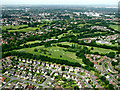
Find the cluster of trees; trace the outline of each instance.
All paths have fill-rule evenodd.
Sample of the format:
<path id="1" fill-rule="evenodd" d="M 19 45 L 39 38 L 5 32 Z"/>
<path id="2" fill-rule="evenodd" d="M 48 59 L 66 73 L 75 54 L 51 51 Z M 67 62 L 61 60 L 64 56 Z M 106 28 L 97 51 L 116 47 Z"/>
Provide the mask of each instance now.
<path id="1" fill-rule="evenodd" d="M 115 52 L 110 52 L 106 54 L 108 57 L 113 58 L 117 55 L 116 54 Z"/>
<path id="2" fill-rule="evenodd" d="M 36 22 L 34 23 L 28 23 L 28 27 L 38 27 L 36 26 L 41 24 L 42 23 Z"/>
<path id="3" fill-rule="evenodd" d="M 16 39 L 20 37 L 19 33 L 22 33 L 20 32 L 16 32 L 16 37 L 13 32 L 9 33 L 10 32 L 4 32 L 7 34 L 3 34 L 3 39 L 6 39 L 6 37 L 9 37 L 14 36 L 14 39 L 12 40 L 7 39 L 7 40 L 8 44 L 6 44 L 2 45 L 3 52 L 8 51 L 15 49 L 19 49 L 22 48 L 20 45 L 29 41 L 31 41 L 38 40 L 43 41 L 54 36 L 56 37 L 61 34 L 64 33 L 65 33 L 69 30 L 69 26 L 66 30 L 62 30 L 54 29 L 52 31 L 45 34 L 40 35 L 42 36 L 36 35 L 31 35 L 28 37 L 24 38 L 20 40 L 18 40 Z M 50 46 L 48 44 L 50 43 L 46 44 L 45 46 Z M 24 47 L 27 46 L 29 45 L 24 45 Z"/>
<path id="4" fill-rule="evenodd" d="M 88 32 L 84 32 L 84 33 L 79 35 L 78 38 L 78 39 L 91 37 L 100 36 L 107 35 L 107 34 L 111 35 L 114 34 L 107 31 L 106 32 L 93 34 L 94 31 L 92 30 Z"/>
<path id="5" fill-rule="evenodd" d="M 2 51 L 4 51 L 2 52 L 9 51 L 16 49 L 29 48 L 38 46 L 45 45 L 45 47 L 47 47 L 51 46 L 52 43 L 57 43 L 59 41 L 53 40 L 51 41 L 43 42 L 39 43 L 39 42 L 31 44 L 24 44 L 23 46 L 19 46 L 18 44 L 18 46 L 14 45 L 15 46 L 10 46 L 6 44 L 2 45 L 2 49 L 3 47 Z"/>
<path id="6" fill-rule="evenodd" d="M 57 44 L 57 46 L 67 48 L 71 47 L 68 45 Z"/>
<path id="7" fill-rule="evenodd" d="M 98 44 L 94 41 L 93 41 L 90 43 L 85 43 L 83 40 L 79 42 L 79 44 L 84 45 L 96 47 L 98 47 L 102 48 L 115 50 L 120 51 L 120 46 L 112 46 L 108 45 L 110 46 L 103 44 L 104 45 L 99 44 L 101 45 Z"/>
<path id="8" fill-rule="evenodd" d="M 48 56 L 40 55 L 36 55 L 24 52 L 20 51 L 22 52 L 12 51 L 11 52 L 3 53 L 2 57 L 5 58 L 3 57 L 10 56 L 16 56 L 21 57 L 27 59 L 27 58 L 30 59 L 36 60 L 47 61 L 59 64 L 64 65 L 64 64 L 67 65 L 77 67 L 81 67 L 81 65 L 79 63 L 75 62 L 71 62 L 67 60 L 63 60 L 49 57 Z"/>
<path id="9" fill-rule="evenodd" d="M 88 70 L 94 70 L 93 66 L 94 68 L 94 63 L 93 62 L 89 62 L 91 61 L 87 59 L 86 58 L 84 54 L 90 53 L 90 51 L 87 47 L 83 47 L 76 45 L 75 47 L 74 43 L 72 46 L 67 45 L 57 44 L 57 46 L 63 47 L 68 49 L 65 51 L 76 52 L 76 56 L 77 56 L 82 59 L 83 63 L 84 61 L 84 64 L 88 65 L 86 67 L 82 67 Z"/>
<path id="10" fill-rule="evenodd" d="M 94 52 L 94 53 L 89 51 L 91 50 L 86 47 L 82 47 L 74 44 L 72 44 L 72 46 L 60 44 L 57 44 L 57 46 L 67 48 L 66 50 L 65 48 L 65 51 L 76 52 L 76 56 L 80 57 L 81 59 L 82 57 L 83 62 L 88 66 L 82 68 L 84 68 L 90 70 L 94 70 L 93 66 L 94 68 L 94 63 L 90 62 L 90 60 L 86 59 L 85 55 L 83 54 L 89 54 L 87 53 L 91 54 L 100 55 L 105 56 L 105 55 L 109 57 L 114 58 L 116 54 L 115 52 L 110 52 L 106 54 L 99 54 L 98 52 Z M 117 63 L 113 62 L 112 62 L 115 66 Z M 91 49 L 93 49 L 92 47 Z"/>
<path id="11" fill-rule="evenodd" d="M 120 63 L 112 61 L 112 66 L 118 65 Z"/>
<path id="12" fill-rule="evenodd" d="M 81 58 L 83 59 L 81 60 L 85 63 L 84 64 L 88 65 L 85 67 L 85 69 L 90 70 L 94 70 L 93 66 L 94 68 L 94 63 L 92 62 L 88 59 L 86 59 L 85 54 L 84 56 L 85 52 L 82 52 L 82 50 L 78 52 L 77 51 L 76 56 L 77 56 Z"/>
<path id="13" fill-rule="evenodd" d="M 110 85 L 108 79 L 107 81 L 105 76 L 101 76 L 100 79 L 104 82 L 106 87 L 105 88 L 109 89 L 114 90 L 114 87 L 111 83 Z"/>

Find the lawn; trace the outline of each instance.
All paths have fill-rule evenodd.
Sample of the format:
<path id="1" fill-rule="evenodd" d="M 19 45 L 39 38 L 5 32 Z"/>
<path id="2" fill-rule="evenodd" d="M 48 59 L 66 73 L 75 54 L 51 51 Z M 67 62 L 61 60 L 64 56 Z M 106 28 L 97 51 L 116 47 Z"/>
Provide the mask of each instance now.
<path id="1" fill-rule="evenodd" d="M 104 32 L 94 32 L 94 34 L 98 34 L 98 33 L 102 34 Z"/>
<path id="2" fill-rule="evenodd" d="M 23 51 L 38 55 L 42 55 L 47 56 L 54 58 L 67 60 L 71 62 L 78 62 L 84 66 L 84 62 L 83 64 L 82 59 L 80 59 L 74 54 L 76 53 L 66 51 L 66 52 L 62 49 L 66 49 L 61 47 L 55 46 L 54 46 L 46 48 L 43 46 L 38 46 L 36 47 L 30 48 L 26 48 L 18 50 L 16 51 Z M 37 52 L 34 51 L 35 48 L 40 49 L 39 51 Z M 41 50 L 42 49 L 47 51 L 46 54 Z M 60 57 L 61 56 L 63 57 Z"/>
<path id="3" fill-rule="evenodd" d="M 63 37 L 69 33 L 71 33 L 69 32 L 73 30 L 69 30 L 69 31 L 66 32 L 68 33 L 63 33 L 59 35 L 58 34 L 58 38 L 59 38 Z M 55 39 L 55 37 L 52 37 L 52 39 Z"/>
<path id="4" fill-rule="evenodd" d="M 87 24 L 80 24 L 77 26 L 82 27 L 85 25 L 92 25 L 89 23 L 85 23 Z"/>
<path id="5" fill-rule="evenodd" d="M 82 27 L 86 24 L 80 24 L 78 26 Z"/>
<path id="6" fill-rule="evenodd" d="M 27 27 L 29 25 L 18 25 L 14 26 L 8 25 L 10 26 L 2 26 L 2 30 L 10 29 L 11 28 L 15 30 L 18 30 L 16 29 Z"/>
<path id="7" fill-rule="evenodd" d="M 95 47 L 92 47 L 95 49 L 90 51 L 95 52 L 99 52 L 101 55 L 102 53 L 105 54 L 111 52 L 118 52 L 110 49 L 107 49 Z"/>
<path id="8" fill-rule="evenodd" d="M 40 43 L 42 41 L 36 40 L 34 41 L 30 41 L 26 43 L 19 45 L 22 46 L 25 44 L 29 44 Z"/>
<path id="9" fill-rule="evenodd" d="M 90 51 L 95 52 L 99 52 L 101 54 L 105 54 L 111 52 L 117 52 L 117 51 L 109 49 L 100 48 L 96 47 L 93 47 L 95 49 Z M 79 45 L 76 43 L 63 42 L 60 43 L 60 44 L 73 46 L 71 45 L 74 44 L 80 46 L 87 46 L 90 50 L 92 47 L 86 45 Z"/>
<path id="10" fill-rule="evenodd" d="M 68 30 L 70 31 L 67 31 L 67 33 L 63 33 L 59 35 L 58 34 L 58 39 L 59 39 L 66 36 L 67 35 L 75 35 L 76 36 L 80 34 L 81 33 L 73 33 L 72 30 Z M 52 39 L 55 39 L 55 37 L 52 37 Z"/>
<path id="11" fill-rule="evenodd" d="M 111 25 L 109 26 L 115 30 L 120 32 L 120 25 Z"/>
<path id="12" fill-rule="evenodd" d="M 94 24 L 100 24 L 102 22 L 97 22 Z"/>
<path id="13" fill-rule="evenodd" d="M 6 30 L 7 28 L 8 32 L 20 32 L 18 31 L 24 32 L 35 31 L 37 28 L 39 30 L 41 28 L 37 27 L 28 27 L 28 25 L 18 25 L 14 26 L 8 25 L 10 26 L 4 26 L 3 25 L 2 30 Z M 12 30 L 11 31 L 11 29 L 12 29 Z"/>
<path id="14" fill-rule="evenodd" d="M 35 31 L 35 30 L 40 28 L 35 27 L 28 27 L 28 28 L 16 30 L 8 30 L 8 32 L 20 32 L 18 31 L 24 32 Z"/>

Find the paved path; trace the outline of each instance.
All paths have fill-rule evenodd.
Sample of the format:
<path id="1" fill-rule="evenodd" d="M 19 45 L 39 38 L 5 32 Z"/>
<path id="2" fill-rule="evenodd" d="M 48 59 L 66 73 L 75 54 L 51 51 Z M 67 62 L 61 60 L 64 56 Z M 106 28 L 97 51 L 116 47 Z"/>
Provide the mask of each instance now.
<path id="1" fill-rule="evenodd" d="M 1 87 L 0 86 L 0 90 L 2 90 L 2 88 L 3 88 L 10 83 L 13 79 L 9 79 L 11 80 L 6 83 L 4 83 L 6 84 Z"/>

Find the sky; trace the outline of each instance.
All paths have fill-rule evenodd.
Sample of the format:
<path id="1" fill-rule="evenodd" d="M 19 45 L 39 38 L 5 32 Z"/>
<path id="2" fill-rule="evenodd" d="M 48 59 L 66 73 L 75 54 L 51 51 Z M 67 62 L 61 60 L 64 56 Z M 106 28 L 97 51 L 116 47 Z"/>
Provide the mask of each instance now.
<path id="1" fill-rule="evenodd" d="M 21 5 L 25 4 L 30 5 L 117 5 L 119 1 L 120 0 L 2 0 L 1 3 L 3 5 Z"/>

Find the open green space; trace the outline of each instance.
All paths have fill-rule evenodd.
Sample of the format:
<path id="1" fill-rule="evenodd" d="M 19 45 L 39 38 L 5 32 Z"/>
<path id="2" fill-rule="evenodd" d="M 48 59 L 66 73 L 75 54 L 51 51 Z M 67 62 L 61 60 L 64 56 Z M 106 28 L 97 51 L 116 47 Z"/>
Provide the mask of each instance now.
<path id="1" fill-rule="evenodd" d="M 100 24 L 102 22 L 97 22 L 94 24 Z"/>
<path id="2" fill-rule="evenodd" d="M 29 25 L 17 25 L 15 26 L 9 25 L 7 26 L 2 26 L 2 30 L 6 30 L 7 28 L 7 30 L 11 29 L 18 30 L 16 29 L 27 27 Z"/>
<path id="3" fill-rule="evenodd" d="M 90 51 L 95 52 L 99 52 L 101 55 L 102 53 L 105 54 L 111 52 L 118 52 L 110 49 L 107 49 L 95 47 L 92 47 L 95 49 Z"/>
<path id="4" fill-rule="evenodd" d="M 101 54 L 105 54 L 111 52 L 117 52 L 117 51 L 109 49 L 100 48 L 96 47 L 92 47 L 95 49 L 91 50 L 93 52 L 99 52 Z M 73 46 L 71 45 L 74 44 L 80 46 L 85 46 L 89 48 L 89 49 L 93 48 L 90 46 L 84 45 L 80 45 L 76 43 L 63 42 L 59 43 L 60 44 Z"/>
<path id="5" fill-rule="evenodd" d="M 64 37 L 65 36 L 70 33 L 70 31 L 71 31 L 73 30 L 69 30 L 69 31 L 66 32 L 68 33 L 63 33 L 59 35 L 58 34 L 58 38 Z M 52 37 L 52 39 L 55 39 L 55 37 Z"/>
<path id="6" fill-rule="evenodd" d="M 27 45 L 28 44 L 40 43 L 42 41 L 36 40 L 34 41 L 30 41 L 26 43 L 19 45 L 22 46 L 25 44 Z"/>
<path id="7" fill-rule="evenodd" d="M 98 33 L 102 34 L 104 32 L 94 32 L 94 34 L 98 34 Z"/>
<path id="8" fill-rule="evenodd" d="M 53 46 L 45 48 L 43 44 L 43 46 L 39 46 L 31 48 L 26 48 L 18 50 L 16 51 L 21 51 L 26 52 L 37 55 L 41 55 L 48 56 L 52 58 L 62 59 L 67 60 L 71 62 L 78 62 L 84 66 L 84 62 L 83 64 L 82 59 L 78 58 L 75 54 L 75 53 L 62 50 L 66 48 L 55 46 Z M 39 51 L 37 52 L 33 51 L 36 49 Z M 45 51 L 47 52 L 44 52 Z"/>
<path id="9" fill-rule="evenodd" d="M 85 25 L 92 25 L 89 23 L 85 23 L 87 24 L 78 24 L 79 27 L 83 27 Z"/>
<path id="10" fill-rule="evenodd" d="M 7 30 L 9 32 L 24 32 L 35 31 L 37 28 L 39 31 L 40 27 L 44 26 L 42 25 L 41 25 L 37 27 L 28 27 L 28 25 L 17 25 L 15 26 L 9 25 L 7 26 L 2 26 L 2 30 Z"/>
<path id="11" fill-rule="evenodd" d="M 28 28 L 16 30 L 8 30 L 8 32 L 21 32 L 19 31 L 24 32 L 35 31 L 35 30 L 40 28 L 35 27 L 28 27 Z"/>
<path id="12" fill-rule="evenodd" d="M 114 29 L 115 31 L 119 31 L 120 33 L 120 25 L 110 25 L 110 28 Z"/>
<path id="13" fill-rule="evenodd" d="M 86 24 L 80 24 L 78 26 L 82 27 Z"/>

